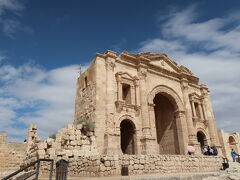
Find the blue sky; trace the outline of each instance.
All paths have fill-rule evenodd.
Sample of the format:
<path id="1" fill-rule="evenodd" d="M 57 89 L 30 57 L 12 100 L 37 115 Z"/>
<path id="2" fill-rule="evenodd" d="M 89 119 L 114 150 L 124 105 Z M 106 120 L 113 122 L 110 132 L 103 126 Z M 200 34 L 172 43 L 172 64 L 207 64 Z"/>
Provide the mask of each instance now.
<path id="1" fill-rule="evenodd" d="M 173 0 L 158 0 L 146 1 L 142 0 L 120 1 L 96 1 L 81 1 L 73 0 L 67 1 L 43 0 L 39 1 L 21 0 L 0 0 L 0 125 L 0 131 L 7 131 L 10 140 L 22 141 L 26 136 L 26 129 L 29 123 L 36 123 L 39 127 L 39 133 L 41 137 L 45 137 L 54 132 L 68 123 L 73 121 L 75 89 L 77 73 L 76 68 L 81 64 L 86 67 L 97 52 L 103 52 L 108 49 L 120 52 L 126 50 L 132 52 L 150 51 L 166 53 L 175 61 L 188 67 L 195 75 L 199 77 L 202 83 L 207 84 L 211 91 L 211 96 L 218 127 L 228 131 L 240 131 L 239 111 L 240 105 L 239 85 L 240 71 L 240 1 L 236 0 L 224 1 L 199 1 L 187 0 L 183 1 Z"/>

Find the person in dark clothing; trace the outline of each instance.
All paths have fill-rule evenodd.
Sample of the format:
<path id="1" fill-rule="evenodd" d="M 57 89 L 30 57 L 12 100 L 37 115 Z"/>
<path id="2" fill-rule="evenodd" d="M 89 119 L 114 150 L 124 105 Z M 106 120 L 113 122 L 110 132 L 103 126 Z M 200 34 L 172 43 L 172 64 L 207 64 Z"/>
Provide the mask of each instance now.
<path id="1" fill-rule="evenodd" d="M 232 148 L 231 155 L 234 163 L 236 160 L 236 158 L 237 154 Z"/>
<path id="2" fill-rule="evenodd" d="M 207 148 L 207 155 L 211 155 L 210 152 L 211 154 L 210 150 L 211 150 L 209 145 Z"/>
<path id="3" fill-rule="evenodd" d="M 213 155 L 216 156 L 218 155 L 218 151 L 216 147 L 214 145 L 213 148 Z"/>

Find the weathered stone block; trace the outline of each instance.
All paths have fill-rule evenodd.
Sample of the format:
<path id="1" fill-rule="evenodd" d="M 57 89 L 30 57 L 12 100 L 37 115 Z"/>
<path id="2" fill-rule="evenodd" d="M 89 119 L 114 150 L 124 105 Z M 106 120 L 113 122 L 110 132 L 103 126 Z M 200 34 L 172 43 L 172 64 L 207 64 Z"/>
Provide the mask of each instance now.
<path id="1" fill-rule="evenodd" d="M 66 155 L 66 150 L 62 149 L 56 149 L 56 155 Z"/>

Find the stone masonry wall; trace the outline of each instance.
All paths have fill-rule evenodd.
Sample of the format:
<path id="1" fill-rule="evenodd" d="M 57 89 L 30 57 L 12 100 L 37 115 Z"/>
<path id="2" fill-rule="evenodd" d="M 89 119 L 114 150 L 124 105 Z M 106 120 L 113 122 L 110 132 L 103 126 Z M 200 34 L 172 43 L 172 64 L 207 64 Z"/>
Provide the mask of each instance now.
<path id="1" fill-rule="evenodd" d="M 222 158 L 218 157 L 202 156 L 197 156 L 175 155 L 115 155 L 102 156 L 98 155 L 96 156 L 86 156 L 72 157 L 68 158 L 69 165 L 68 168 L 68 174 L 71 176 L 88 176 L 92 177 L 105 176 L 112 176 L 121 175 L 121 169 L 123 165 L 128 166 L 129 171 L 129 175 L 136 175 L 152 173 L 185 173 L 192 172 L 190 173 L 199 172 L 210 172 L 219 171 L 222 165 Z M 46 174 L 49 171 L 45 171 Z"/>
<path id="2" fill-rule="evenodd" d="M 5 141 L 6 139 L 6 134 L 0 133 L 1 139 L 2 140 L 0 144 L 0 177 L 6 176 L 7 175 L 19 169 L 21 164 L 23 163 L 25 157 L 26 145 L 25 143 L 21 143 L 13 142 L 8 143 Z M 4 135 L 5 137 L 3 137 Z"/>
<path id="3" fill-rule="evenodd" d="M 94 64 L 93 64 L 78 78 L 77 83 L 77 90 L 76 94 L 75 111 L 75 121 L 83 119 L 94 120 L 95 120 L 95 116 L 96 100 L 95 96 L 96 94 L 96 88 L 94 68 Z"/>
<path id="4" fill-rule="evenodd" d="M 60 159 L 64 159 L 68 160 L 70 158 L 78 158 L 78 156 L 88 155 L 97 155 L 99 154 L 96 147 L 94 132 L 85 132 L 84 133 L 82 124 L 74 125 L 76 124 L 69 124 L 69 125 L 62 129 L 57 132 L 55 136 L 56 136 L 55 139 L 51 138 L 47 138 L 47 139 L 43 141 L 37 140 L 36 133 L 30 133 L 28 134 L 32 134 L 32 138 L 29 138 L 28 145 L 27 158 L 26 163 L 29 163 L 39 158 L 45 158 L 52 159 L 56 161 Z M 35 128 L 33 129 L 29 129 L 30 132 L 35 131 L 37 127 L 33 126 Z M 36 139 L 33 142 L 32 139 Z"/>

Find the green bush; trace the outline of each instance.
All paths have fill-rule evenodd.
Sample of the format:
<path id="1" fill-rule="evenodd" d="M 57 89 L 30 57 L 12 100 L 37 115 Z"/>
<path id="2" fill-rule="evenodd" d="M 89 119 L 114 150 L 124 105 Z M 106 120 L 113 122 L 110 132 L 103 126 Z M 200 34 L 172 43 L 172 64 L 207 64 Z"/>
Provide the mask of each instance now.
<path id="1" fill-rule="evenodd" d="M 95 123 L 93 121 L 85 119 L 81 119 L 79 120 L 78 120 L 74 123 L 77 124 L 82 124 L 83 127 L 82 128 L 83 132 L 93 132 L 95 128 Z"/>
<path id="2" fill-rule="evenodd" d="M 56 133 L 52 133 L 54 134 L 49 135 L 49 138 L 56 139 Z"/>

